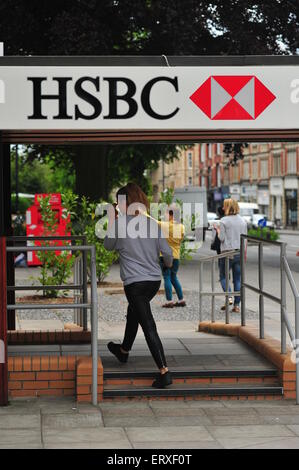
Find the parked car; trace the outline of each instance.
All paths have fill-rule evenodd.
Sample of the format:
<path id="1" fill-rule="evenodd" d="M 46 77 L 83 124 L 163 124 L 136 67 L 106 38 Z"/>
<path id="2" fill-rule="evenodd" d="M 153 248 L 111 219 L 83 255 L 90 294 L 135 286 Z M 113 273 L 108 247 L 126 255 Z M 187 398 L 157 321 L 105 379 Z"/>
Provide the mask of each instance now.
<path id="1" fill-rule="evenodd" d="M 266 226 L 270 228 L 274 228 L 274 223 L 271 221 L 267 220 L 267 218 L 265 214 L 259 212 L 259 208 L 258 204 L 255 203 L 239 202 L 240 212 L 240 216 L 244 218 L 245 221 L 247 222 L 248 228 L 257 228 L 259 225 L 259 221 L 263 220 L 261 219 L 266 219 Z"/>
<path id="2" fill-rule="evenodd" d="M 217 214 L 213 212 L 208 212 L 207 214 L 208 226 L 208 230 L 212 230 L 215 224 L 217 225 L 218 224 L 220 219 L 219 218 Z"/>

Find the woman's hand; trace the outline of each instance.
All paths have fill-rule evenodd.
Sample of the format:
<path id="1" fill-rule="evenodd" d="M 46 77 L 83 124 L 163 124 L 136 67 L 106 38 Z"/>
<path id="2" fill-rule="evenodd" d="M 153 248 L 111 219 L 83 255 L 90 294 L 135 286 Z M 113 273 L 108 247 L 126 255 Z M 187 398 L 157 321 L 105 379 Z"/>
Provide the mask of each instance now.
<path id="1" fill-rule="evenodd" d="M 111 228 L 111 227 L 116 219 L 118 218 L 118 213 L 116 209 L 117 204 L 115 202 L 113 205 L 109 204 L 107 209 L 108 221 L 108 229 Z"/>

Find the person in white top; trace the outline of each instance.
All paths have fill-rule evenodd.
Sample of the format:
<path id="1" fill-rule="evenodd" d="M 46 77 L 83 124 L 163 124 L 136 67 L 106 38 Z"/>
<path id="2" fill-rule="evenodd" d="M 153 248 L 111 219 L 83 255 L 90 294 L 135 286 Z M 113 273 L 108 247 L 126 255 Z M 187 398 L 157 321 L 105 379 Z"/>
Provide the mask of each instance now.
<path id="1" fill-rule="evenodd" d="M 247 226 L 246 222 L 239 214 L 239 207 L 238 202 L 232 199 L 225 199 L 223 207 L 225 215 L 221 220 L 219 227 L 216 228 L 221 244 L 221 253 L 233 250 L 240 250 L 241 234 L 247 234 Z M 241 283 L 240 255 L 238 252 L 233 258 L 229 260 L 229 267 L 232 272 L 233 277 L 234 291 L 240 291 Z M 225 259 L 223 258 L 219 262 L 220 274 L 220 280 L 223 290 L 226 291 L 225 268 Z M 239 313 L 240 311 L 239 304 L 240 306 L 240 296 L 234 296 L 234 303 L 233 312 Z M 230 287 L 228 287 L 229 291 Z"/>

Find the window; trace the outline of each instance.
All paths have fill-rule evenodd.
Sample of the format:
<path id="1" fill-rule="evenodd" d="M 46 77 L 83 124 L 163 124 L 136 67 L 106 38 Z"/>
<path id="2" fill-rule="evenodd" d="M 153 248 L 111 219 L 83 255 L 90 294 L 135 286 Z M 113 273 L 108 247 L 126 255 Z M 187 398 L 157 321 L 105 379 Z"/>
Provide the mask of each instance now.
<path id="1" fill-rule="evenodd" d="M 239 182 L 239 169 L 238 165 L 235 165 L 233 168 L 233 181 L 235 182 Z"/>
<path id="2" fill-rule="evenodd" d="M 218 163 L 216 166 L 216 171 L 217 183 L 217 187 L 219 187 L 220 189 L 221 185 L 221 171 L 220 166 Z"/>
<path id="3" fill-rule="evenodd" d="M 219 142 L 217 145 L 217 154 L 220 155 L 221 151 L 221 145 Z"/>
<path id="4" fill-rule="evenodd" d="M 261 159 L 261 179 L 267 179 L 268 177 L 268 159 Z"/>
<path id="5" fill-rule="evenodd" d="M 297 169 L 296 160 L 296 150 L 289 150 L 287 154 L 287 173 L 290 174 L 296 174 Z"/>
<path id="6" fill-rule="evenodd" d="M 208 146 L 208 156 L 210 160 L 212 157 L 212 144 L 207 144 Z"/>
<path id="7" fill-rule="evenodd" d="M 250 176 L 249 161 L 243 161 L 243 178 L 244 180 L 248 180 Z"/>
<path id="8" fill-rule="evenodd" d="M 205 162 L 206 152 L 206 144 L 202 144 L 201 147 L 201 162 Z"/>
<path id="9" fill-rule="evenodd" d="M 258 162 L 257 160 L 253 160 L 252 163 L 252 178 L 253 180 L 257 180 L 258 178 Z"/>
<path id="10" fill-rule="evenodd" d="M 281 174 L 281 156 L 280 152 L 275 154 L 274 153 L 273 160 L 273 176 L 280 176 Z"/>
<path id="11" fill-rule="evenodd" d="M 230 180 L 229 179 L 229 168 L 225 168 L 224 171 L 224 185 L 229 185 Z"/>
<path id="12" fill-rule="evenodd" d="M 192 186 L 193 179 L 191 178 L 193 177 L 188 177 L 188 182 L 189 186 Z"/>
<path id="13" fill-rule="evenodd" d="M 188 168 L 191 169 L 192 169 L 193 165 L 193 156 L 192 152 L 188 152 Z"/>

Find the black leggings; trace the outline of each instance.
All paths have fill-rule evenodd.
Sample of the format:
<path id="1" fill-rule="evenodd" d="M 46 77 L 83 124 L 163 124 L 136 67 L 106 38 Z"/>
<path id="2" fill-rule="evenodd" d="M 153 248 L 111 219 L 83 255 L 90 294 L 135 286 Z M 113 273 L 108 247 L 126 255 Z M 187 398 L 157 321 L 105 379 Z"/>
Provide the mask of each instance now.
<path id="1" fill-rule="evenodd" d="M 136 282 L 125 286 L 125 292 L 128 302 L 129 302 L 127 314 L 127 319 L 124 339 L 122 344 L 122 348 L 127 351 L 130 351 L 132 347 L 137 334 L 139 323 L 143 330 L 147 344 L 154 359 L 159 369 L 167 367 L 166 361 L 162 344 L 157 332 L 156 324 L 151 311 L 150 302 L 158 291 L 161 283 L 160 281 L 143 281 L 141 282 Z"/>

